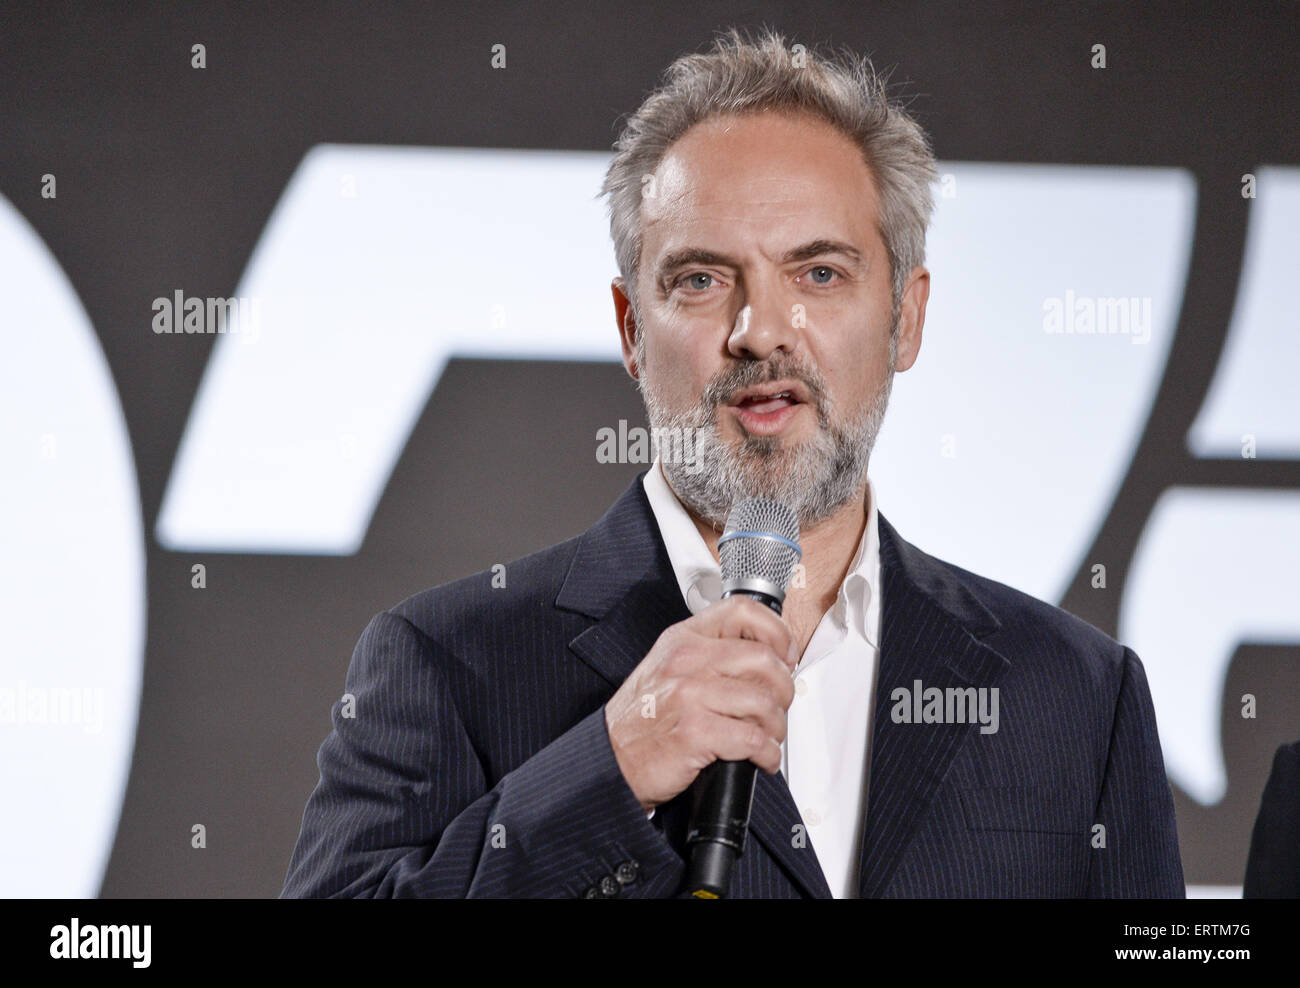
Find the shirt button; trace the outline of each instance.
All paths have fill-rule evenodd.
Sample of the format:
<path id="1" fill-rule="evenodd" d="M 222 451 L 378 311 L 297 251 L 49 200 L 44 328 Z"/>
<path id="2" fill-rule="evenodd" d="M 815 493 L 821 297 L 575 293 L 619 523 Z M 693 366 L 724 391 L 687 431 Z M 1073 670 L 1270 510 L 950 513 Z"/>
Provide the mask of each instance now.
<path id="1" fill-rule="evenodd" d="M 806 823 L 811 827 L 816 827 L 822 822 L 820 814 L 813 808 L 809 808 L 804 811 L 803 816 Z"/>
<path id="2" fill-rule="evenodd" d="M 809 686 L 804 678 L 801 677 L 795 680 L 795 690 L 798 696 L 802 696 L 807 694 L 809 690 Z"/>

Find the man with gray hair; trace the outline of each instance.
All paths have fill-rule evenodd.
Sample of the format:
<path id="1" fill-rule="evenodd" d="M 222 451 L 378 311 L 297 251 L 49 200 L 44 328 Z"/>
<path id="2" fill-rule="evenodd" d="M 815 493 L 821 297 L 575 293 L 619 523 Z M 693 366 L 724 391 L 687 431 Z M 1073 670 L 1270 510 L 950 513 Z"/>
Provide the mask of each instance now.
<path id="1" fill-rule="evenodd" d="M 1172 805 L 1142 663 L 1128 648 L 1062 610 L 924 554 L 901 538 L 881 513 L 867 470 L 896 371 L 910 369 L 919 354 L 931 277 L 923 263 L 936 169 L 928 141 L 865 59 L 849 54 L 822 58 L 768 30 L 752 39 L 729 31 L 707 53 L 682 56 L 624 127 L 604 184 L 619 271 L 611 286 L 625 366 L 641 390 L 652 427 L 700 436 L 693 465 L 661 457 L 587 533 L 511 564 L 506 590 L 482 573 L 417 595 L 371 620 L 354 654 L 347 687 L 367 716 L 333 718 L 284 895 L 669 897 L 683 893 L 692 783 L 714 761 L 751 761 L 759 767 L 748 840 L 727 890 L 732 897 L 1182 896 L 1183 884 Z M 804 562 L 779 617 L 747 597 L 721 598 L 717 542 L 731 505 L 756 495 L 780 500 L 798 515 Z"/>

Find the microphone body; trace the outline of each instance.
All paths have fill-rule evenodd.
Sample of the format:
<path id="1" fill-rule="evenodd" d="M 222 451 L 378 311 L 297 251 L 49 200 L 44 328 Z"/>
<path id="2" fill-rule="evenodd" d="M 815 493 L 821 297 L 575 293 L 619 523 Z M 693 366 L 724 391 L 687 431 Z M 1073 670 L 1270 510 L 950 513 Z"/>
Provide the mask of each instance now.
<path id="1" fill-rule="evenodd" d="M 693 786 L 693 808 L 686 842 L 690 850 L 686 890 L 692 897 L 706 899 L 727 898 L 732 867 L 744 850 L 758 769 L 752 761 L 716 761 L 702 770 Z M 751 499 L 734 506 L 719 544 L 723 581 L 723 598 L 738 595 L 751 596 L 780 616 L 786 589 L 801 555 L 796 515 L 784 505 L 765 499 Z"/>

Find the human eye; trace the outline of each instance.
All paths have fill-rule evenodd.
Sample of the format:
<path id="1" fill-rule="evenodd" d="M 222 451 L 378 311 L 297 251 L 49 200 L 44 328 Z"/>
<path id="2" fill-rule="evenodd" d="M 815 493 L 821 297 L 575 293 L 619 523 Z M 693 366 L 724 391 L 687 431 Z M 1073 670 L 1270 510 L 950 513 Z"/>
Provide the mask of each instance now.
<path id="1" fill-rule="evenodd" d="M 808 269 L 805 273 L 809 278 L 810 283 L 817 285 L 831 285 L 836 279 L 843 280 L 839 272 L 834 268 L 824 264 L 819 264 Z"/>
<path id="2" fill-rule="evenodd" d="M 673 283 L 673 289 L 689 284 L 693 294 L 704 291 L 712 286 L 715 280 L 713 276 L 707 272 L 691 272 L 678 277 Z"/>

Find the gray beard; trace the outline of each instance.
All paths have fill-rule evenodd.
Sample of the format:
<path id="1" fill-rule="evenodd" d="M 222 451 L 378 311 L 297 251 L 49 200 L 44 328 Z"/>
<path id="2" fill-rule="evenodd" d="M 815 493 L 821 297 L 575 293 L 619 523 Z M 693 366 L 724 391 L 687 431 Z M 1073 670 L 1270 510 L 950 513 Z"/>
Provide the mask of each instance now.
<path id="1" fill-rule="evenodd" d="M 836 422 L 820 376 L 811 368 L 786 362 L 744 363 L 714 379 L 695 408 L 675 414 L 664 406 L 652 384 L 647 383 L 643 356 L 639 383 L 652 429 L 670 429 L 697 436 L 694 464 L 664 457 L 661 462 L 669 484 L 682 502 L 717 529 L 722 529 L 734 503 L 750 497 L 767 497 L 785 504 L 795 512 L 804 530 L 831 516 L 852 499 L 862 497 L 866 485 L 869 460 L 887 408 L 893 382 L 893 343 L 887 380 L 871 404 L 860 415 L 842 424 Z M 717 413 L 729 396 L 744 388 L 784 378 L 800 380 L 809 388 L 809 407 L 818 417 L 819 427 L 813 437 L 793 445 L 779 436 L 745 436 L 731 443 L 721 437 Z"/>

